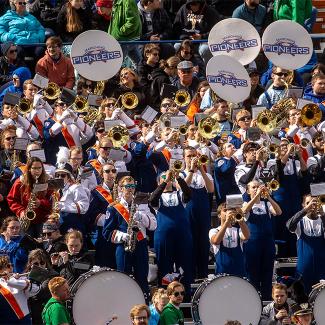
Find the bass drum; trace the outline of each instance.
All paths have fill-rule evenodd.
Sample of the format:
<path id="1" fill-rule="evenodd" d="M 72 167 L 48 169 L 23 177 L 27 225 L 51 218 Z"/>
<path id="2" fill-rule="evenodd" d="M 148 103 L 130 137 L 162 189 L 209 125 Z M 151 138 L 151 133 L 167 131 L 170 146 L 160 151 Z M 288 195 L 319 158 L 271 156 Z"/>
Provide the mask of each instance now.
<path id="1" fill-rule="evenodd" d="M 311 292 L 309 296 L 309 301 L 311 305 L 313 308 L 313 312 L 315 320 L 317 324 L 324 324 L 325 316 L 325 308 L 324 310 L 325 302 L 325 284 L 318 284 Z"/>
<path id="2" fill-rule="evenodd" d="M 71 306 L 74 323 L 77 325 L 101 325 L 109 323 L 112 321 L 112 325 L 125 325 L 130 323 L 130 318 L 129 313 L 132 307 L 137 304 L 144 304 L 145 300 L 142 291 L 136 281 L 126 274 L 118 271 L 112 270 L 108 268 L 95 268 L 80 276 L 76 282 L 71 286 L 71 295 L 72 301 Z"/>
<path id="3" fill-rule="evenodd" d="M 226 275 L 219 275 L 211 279 L 208 279 L 199 286 L 194 295 L 192 301 L 192 316 L 195 324 L 209 325 L 216 324 L 224 324 L 229 320 L 236 320 L 245 325 L 258 325 L 262 311 L 262 302 L 260 296 L 254 286 L 246 279 L 234 276 Z"/>

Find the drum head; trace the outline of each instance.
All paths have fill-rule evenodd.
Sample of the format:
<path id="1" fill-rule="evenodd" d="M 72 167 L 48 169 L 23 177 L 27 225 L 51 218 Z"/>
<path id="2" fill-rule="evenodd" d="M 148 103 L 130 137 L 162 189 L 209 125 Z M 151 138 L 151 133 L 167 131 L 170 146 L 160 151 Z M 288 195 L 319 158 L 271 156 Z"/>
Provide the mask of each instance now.
<path id="1" fill-rule="evenodd" d="M 137 304 L 144 304 L 145 300 L 142 291 L 134 279 L 123 273 L 117 271 L 107 270 L 102 270 L 93 273 L 82 282 L 78 287 L 73 299 L 72 308 L 73 318 L 76 325 L 100 325 L 107 324 L 115 315 L 118 318 L 111 324 L 118 325 L 125 325 L 130 323 L 130 318 L 129 313 L 132 307 Z"/>
<path id="2" fill-rule="evenodd" d="M 259 322 L 262 310 L 262 305 L 260 297 L 254 286 L 252 285 L 246 280 L 239 277 L 231 276 L 222 276 L 213 280 L 207 284 L 203 282 L 202 286 L 206 286 L 203 292 L 199 286 L 198 291 L 200 291 L 199 297 L 195 294 L 193 299 L 192 312 L 193 317 L 195 321 L 201 321 L 201 325 L 221 324 L 225 324 L 227 320 L 236 320 L 246 325 L 250 324 L 257 325 Z M 198 310 L 199 320 L 195 319 Z"/>
<path id="3" fill-rule="evenodd" d="M 317 324 L 323 324 L 325 319 L 325 308 L 324 310 L 325 302 L 325 285 L 324 287 L 316 289 L 314 293 L 314 291 L 312 291 L 311 296 L 312 298 L 310 302 L 313 304 L 313 309 L 314 317 L 316 321 Z"/>

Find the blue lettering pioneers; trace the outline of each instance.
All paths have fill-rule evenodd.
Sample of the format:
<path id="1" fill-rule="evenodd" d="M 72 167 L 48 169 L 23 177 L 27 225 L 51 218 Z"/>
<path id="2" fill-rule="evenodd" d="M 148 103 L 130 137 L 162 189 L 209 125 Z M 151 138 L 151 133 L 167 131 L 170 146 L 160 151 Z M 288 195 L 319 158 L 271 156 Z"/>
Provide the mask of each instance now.
<path id="1" fill-rule="evenodd" d="M 97 47 L 91 47 L 85 50 L 85 54 L 80 56 L 76 56 L 71 58 L 74 65 L 83 64 L 88 63 L 89 65 L 93 63 L 94 62 L 106 62 L 110 60 L 121 58 L 121 54 L 120 51 L 108 51 L 104 48 L 99 46 Z"/>
<path id="2" fill-rule="evenodd" d="M 216 44 L 211 44 L 210 47 L 211 52 L 219 52 L 223 51 L 228 53 L 235 50 L 239 50 L 243 51 L 248 48 L 250 48 L 258 46 L 258 42 L 257 39 L 246 40 L 242 39 L 242 37 L 229 37 L 226 39 L 224 39 L 224 41 L 220 43 Z"/>
<path id="3" fill-rule="evenodd" d="M 285 38 L 281 39 L 277 39 L 275 43 L 273 44 L 263 44 L 263 48 L 264 52 L 272 53 L 276 53 L 279 55 L 284 54 L 288 54 L 293 56 L 298 55 L 307 55 L 311 52 L 309 47 L 300 47 L 296 44 L 294 40 L 288 39 L 283 39 Z"/>
<path id="4" fill-rule="evenodd" d="M 248 87 L 248 83 L 247 80 L 243 79 L 239 79 L 234 76 L 234 74 L 228 72 L 226 73 L 220 73 L 219 71 L 219 74 L 214 76 L 215 75 L 208 75 L 207 77 L 207 81 L 210 83 L 218 83 L 223 85 L 221 86 L 228 85 L 235 87 L 233 88 L 240 87 Z"/>

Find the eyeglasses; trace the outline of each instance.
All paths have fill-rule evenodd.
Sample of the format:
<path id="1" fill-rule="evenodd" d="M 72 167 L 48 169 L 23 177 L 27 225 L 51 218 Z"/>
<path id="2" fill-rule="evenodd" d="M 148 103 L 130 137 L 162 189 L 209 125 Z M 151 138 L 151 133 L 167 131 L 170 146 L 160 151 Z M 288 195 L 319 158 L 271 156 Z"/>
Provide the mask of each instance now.
<path id="1" fill-rule="evenodd" d="M 86 89 L 92 88 L 92 84 L 83 84 L 82 87 Z"/>
<path id="2" fill-rule="evenodd" d="M 112 149 L 109 147 L 99 147 L 102 149 L 106 151 L 107 150 Z"/>
<path id="3" fill-rule="evenodd" d="M 49 237 L 53 235 L 52 234 L 55 232 L 46 232 L 48 233 L 43 233 L 44 238 L 45 237 Z"/>
<path id="4" fill-rule="evenodd" d="M 26 6 L 27 3 L 25 2 L 17 2 L 17 4 Z"/>
<path id="5" fill-rule="evenodd" d="M 177 291 L 172 294 L 176 297 L 178 297 L 180 295 L 184 296 L 185 294 L 185 292 L 183 291 L 179 292 Z"/>
<path id="6" fill-rule="evenodd" d="M 126 189 L 135 189 L 136 188 L 136 184 L 126 184 L 122 186 Z"/>
<path id="7" fill-rule="evenodd" d="M 104 133 L 105 131 L 105 129 L 99 129 L 95 132 L 100 133 Z"/>
<path id="8" fill-rule="evenodd" d="M 287 77 L 288 75 L 288 73 L 284 72 L 276 72 L 278 73 L 273 73 L 278 76 L 282 76 Z"/>
<path id="9" fill-rule="evenodd" d="M 42 167 L 31 167 L 31 170 L 42 170 Z"/>
<path id="10" fill-rule="evenodd" d="M 15 140 L 16 138 L 16 136 L 12 136 L 14 137 L 9 137 L 5 138 L 6 141 Z"/>
<path id="11" fill-rule="evenodd" d="M 68 175 L 65 173 L 61 173 L 63 174 L 56 174 L 55 177 L 58 178 L 64 178 Z"/>
<path id="12" fill-rule="evenodd" d="M 51 45 L 47 46 L 47 49 L 55 49 L 59 47 L 58 45 Z"/>
<path id="13" fill-rule="evenodd" d="M 247 121 L 251 120 L 251 117 L 247 116 L 243 116 L 245 117 L 242 117 L 238 120 L 241 121 Z"/>
<path id="14" fill-rule="evenodd" d="M 11 49 L 13 50 L 9 50 L 9 52 L 10 54 L 19 52 L 16 50 L 18 49 Z"/>
<path id="15" fill-rule="evenodd" d="M 109 173 L 111 172 L 115 174 L 117 171 L 116 169 L 105 169 L 107 170 L 103 170 L 103 172 L 108 174 Z"/>
<path id="16" fill-rule="evenodd" d="M 160 105 L 162 106 L 160 107 L 169 107 L 172 105 L 168 103 L 164 103 Z"/>

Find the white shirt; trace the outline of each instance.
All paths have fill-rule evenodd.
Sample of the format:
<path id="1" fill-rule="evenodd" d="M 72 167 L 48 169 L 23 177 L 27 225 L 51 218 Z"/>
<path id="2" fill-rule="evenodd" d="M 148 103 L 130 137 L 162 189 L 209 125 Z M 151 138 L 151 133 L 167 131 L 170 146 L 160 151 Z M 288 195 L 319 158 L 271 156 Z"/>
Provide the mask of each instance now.
<path id="1" fill-rule="evenodd" d="M 267 213 L 265 204 L 265 201 L 260 201 L 259 203 L 255 203 L 250 211 L 248 211 L 245 217 L 245 221 L 247 221 L 249 219 L 249 215 L 251 211 L 257 215 L 262 215 Z M 266 203 L 267 204 L 269 211 L 269 217 L 271 218 L 270 208 L 272 207 L 271 203 L 269 202 Z M 243 206 L 246 206 L 247 204 L 247 202 L 244 202 Z"/>
<path id="2" fill-rule="evenodd" d="M 310 237 L 317 237 L 321 236 L 322 225 L 322 221 L 321 218 L 317 218 L 316 220 L 311 219 L 306 216 L 305 215 L 302 219 L 304 230 L 304 234 Z M 301 231 L 300 222 L 299 222 L 296 229 L 295 234 L 297 235 L 297 239 L 299 239 L 301 235 Z"/>
<path id="3" fill-rule="evenodd" d="M 301 166 L 299 160 L 292 160 L 294 159 L 289 158 L 283 170 L 285 176 L 286 175 L 293 175 L 294 173 L 294 161 L 295 161 L 296 171 L 298 174 L 300 171 Z M 276 160 L 274 159 L 270 159 L 267 163 L 267 168 L 271 168 L 271 167 L 276 165 Z"/>
<path id="4" fill-rule="evenodd" d="M 205 183 L 202 175 L 200 171 L 196 171 L 193 175 L 192 180 L 190 186 L 191 188 L 198 189 L 205 188 Z M 181 176 L 184 180 L 188 175 L 188 172 L 186 171 L 180 173 L 180 178 Z M 209 179 L 209 180 L 213 181 L 213 180 L 212 176 L 208 173 L 206 173 L 206 174 Z"/>
<path id="5" fill-rule="evenodd" d="M 27 119 L 19 115 L 17 121 L 13 120 L 9 118 L 1 120 L 0 123 L 0 130 L 4 130 L 7 126 L 11 125 L 15 125 L 17 129 L 16 128 L 16 133 L 17 137 L 22 138 L 28 138 L 31 140 L 36 140 L 40 137 L 38 131 L 34 125 L 30 123 Z"/>

